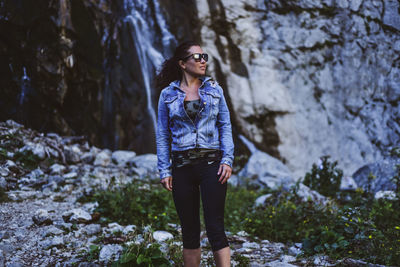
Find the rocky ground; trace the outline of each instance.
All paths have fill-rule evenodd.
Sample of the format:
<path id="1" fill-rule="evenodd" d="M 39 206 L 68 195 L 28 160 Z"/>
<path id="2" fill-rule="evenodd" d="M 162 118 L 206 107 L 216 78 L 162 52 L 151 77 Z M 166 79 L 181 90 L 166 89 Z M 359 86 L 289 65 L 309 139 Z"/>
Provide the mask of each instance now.
<path id="1" fill-rule="evenodd" d="M 168 256 L 172 249 L 181 246 L 180 226 L 170 224 L 177 230 L 175 234 L 146 227 L 138 227 L 134 225 L 120 225 L 116 223 L 104 223 L 99 213 L 95 211 L 98 202 L 80 203 L 78 199 L 99 188 L 107 188 L 113 176 L 117 182 L 116 186 L 131 182 L 136 179 L 156 178 L 156 155 L 138 155 L 130 151 L 111 151 L 90 146 L 82 137 L 61 137 L 55 134 L 40 134 L 12 121 L 0 123 L 0 194 L 0 198 L 5 202 L 0 202 L 0 266 L 108 266 L 120 257 L 124 247 L 133 243 L 142 244 L 148 241 L 161 244 L 161 248 Z M 323 256 L 317 256 L 310 258 L 295 257 L 301 253 L 301 243 L 287 248 L 286 244 L 270 242 L 266 240 L 253 240 L 244 231 L 234 234 L 228 233 L 232 251 L 232 266 L 240 266 L 245 256 L 251 266 L 332 266 L 340 264 L 347 266 L 361 266 L 367 263 L 350 259 L 334 262 Z M 202 246 L 202 266 L 213 266 L 212 255 L 204 232 Z M 40 165 L 34 167 L 35 159 Z"/>

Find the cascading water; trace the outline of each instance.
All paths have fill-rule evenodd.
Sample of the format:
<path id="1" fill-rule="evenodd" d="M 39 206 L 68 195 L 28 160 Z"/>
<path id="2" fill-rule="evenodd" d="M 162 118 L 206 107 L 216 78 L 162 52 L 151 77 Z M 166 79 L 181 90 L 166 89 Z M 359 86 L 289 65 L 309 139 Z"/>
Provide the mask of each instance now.
<path id="1" fill-rule="evenodd" d="M 22 106 L 24 102 L 25 97 L 30 87 L 30 79 L 27 75 L 25 66 L 24 68 L 23 66 L 23 75 L 21 79 L 21 92 L 19 98 L 19 105 Z"/>
<path id="2" fill-rule="evenodd" d="M 160 67 L 165 58 L 163 55 L 169 54 L 171 45 L 177 43 L 174 37 L 167 29 L 166 24 L 159 7 L 157 0 L 124 0 L 124 7 L 128 15 L 125 17 L 125 21 L 131 23 L 133 30 L 130 32 L 135 43 L 135 46 L 139 60 L 142 75 L 146 91 L 148 111 L 153 121 L 153 126 L 156 130 L 156 117 L 152 102 L 150 82 L 156 68 Z M 162 50 L 155 48 L 155 44 L 158 43 L 160 36 L 160 32 L 157 32 L 157 29 L 161 31 Z"/>

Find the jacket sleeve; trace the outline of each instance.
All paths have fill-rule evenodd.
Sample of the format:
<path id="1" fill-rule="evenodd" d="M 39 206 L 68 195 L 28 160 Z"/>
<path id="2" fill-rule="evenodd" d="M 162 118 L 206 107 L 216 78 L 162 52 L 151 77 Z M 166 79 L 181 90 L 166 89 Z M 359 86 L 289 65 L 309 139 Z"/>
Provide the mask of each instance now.
<path id="1" fill-rule="evenodd" d="M 232 128 L 230 118 L 230 114 L 224 95 L 222 88 L 218 85 L 217 87 L 221 95 L 221 98 L 219 104 L 219 111 L 216 123 L 219 131 L 220 144 L 220 148 L 223 152 L 222 155 L 221 164 L 227 164 L 232 168 L 234 157 L 234 145 L 232 135 Z"/>
<path id="2" fill-rule="evenodd" d="M 157 154 L 157 164 L 160 175 L 160 179 L 170 176 L 172 176 L 171 167 L 172 163 L 170 161 L 170 152 L 171 154 L 170 145 L 170 137 L 171 135 L 169 127 L 169 114 L 167 106 L 164 102 L 164 91 L 162 91 L 159 98 L 158 107 L 158 113 L 156 134 Z"/>

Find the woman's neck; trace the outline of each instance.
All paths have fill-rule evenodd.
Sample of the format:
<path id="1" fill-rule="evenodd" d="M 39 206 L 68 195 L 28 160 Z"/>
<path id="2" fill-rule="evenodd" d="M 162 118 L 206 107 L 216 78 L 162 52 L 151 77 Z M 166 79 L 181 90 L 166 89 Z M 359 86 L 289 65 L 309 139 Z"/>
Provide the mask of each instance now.
<path id="1" fill-rule="evenodd" d="M 196 77 L 189 75 L 185 73 L 182 76 L 181 82 L 180 85 L 183 88 L 195 88 L 197 89 L 200 85 L 200 80 Z"/>

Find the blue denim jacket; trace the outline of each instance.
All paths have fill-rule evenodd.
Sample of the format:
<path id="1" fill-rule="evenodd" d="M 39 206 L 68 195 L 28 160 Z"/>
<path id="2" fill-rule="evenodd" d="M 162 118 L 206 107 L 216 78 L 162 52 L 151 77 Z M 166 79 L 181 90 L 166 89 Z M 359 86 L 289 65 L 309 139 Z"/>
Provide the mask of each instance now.
<path id="1" fill-rule="evenodd" d="M 180 81 L 175 81 L 161 91 L 158 104 L 158 114 L 156 136 L 158 164 L 161 179 L 172 175 L 170 157 L 172 151 L 181 151 L 194 148 L 205 148 L 220 149 L 222 152 L 222 158 L 220 164 L 224 163 L 232 167 L 233 160 L 234 146 L 232 136 L 232 128 L 230 118 L 230 114 L 225 100 L 222 88 L 210 77 L 201 77 L 202 84 L 199 88 L 199 95 L 201 99 L 201 107 L 194 121 L 191 120 L 184 109 L 184 101 L 186 94 L 180 87 Z"/>

